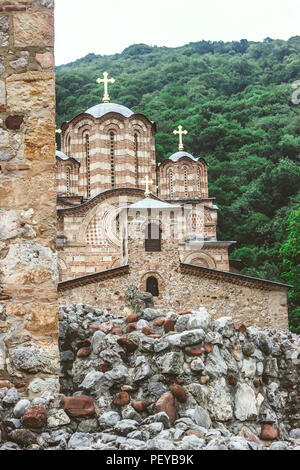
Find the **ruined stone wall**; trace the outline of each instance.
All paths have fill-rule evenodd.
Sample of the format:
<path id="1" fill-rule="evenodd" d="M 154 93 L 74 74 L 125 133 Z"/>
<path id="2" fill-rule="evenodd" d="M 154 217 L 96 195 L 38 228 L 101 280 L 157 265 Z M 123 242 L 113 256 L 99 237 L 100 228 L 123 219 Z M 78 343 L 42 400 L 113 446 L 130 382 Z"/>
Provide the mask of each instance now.
<path id="1" fill-rule="evenodd" d="M 299 381 L 299 336 L 286 331 L 255 328 L 233 323 L 231 317 L 224 317 L 213 322 L 205 309 L 163 315 L 161 311 L 143 307 L 138 301 L 141 293 L 131 291 L 127 296 L 128 304 L 137 312 L 125 318 L 116 318 L 118 311 L 107 312 L 82 303 L 61 308 L 59 312 L 61 375 L 61 390 L 58 394 L 52 385 L 36 380 L 27 398 L 23 399 L 10 381 L 0 383 L 0 450 L 25 449 L 38 450 L 51 448 L 55 450 L 93 449 L 106 450 L 300 450 Z"/>
<path id="2" fill-rule="evenodd" d="M 22 1 L 12 0 L 0 3 L 0 261 L 0 380 L 13 378 L 14 383 L 24 391 L 37 375 L 54 381 L 58 374 L 58 349 L 57 296 L 56 227 L 55 142 L 55 90 L 53 49 L 54 37 L 53 16 L 54 0 L 42 0 Z"/>

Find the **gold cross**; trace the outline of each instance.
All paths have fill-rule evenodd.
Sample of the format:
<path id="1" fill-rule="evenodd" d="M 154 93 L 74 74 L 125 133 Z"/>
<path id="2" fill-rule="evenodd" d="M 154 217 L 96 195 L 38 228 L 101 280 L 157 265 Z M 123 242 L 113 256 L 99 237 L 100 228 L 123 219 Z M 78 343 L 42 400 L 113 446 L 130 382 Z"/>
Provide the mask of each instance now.
<path id="1" fill-rule="evenodd" d="M 103 101 L 104 103 L 108 103 L 110 102 L 110 98 L 108 92 L 108 83 L 115 83 L 115 79 L 113 78 L 108 79 L 108 73 L 106 72 L 103 73 L 104 78 L 103 79 L 99 78 L 96 80 L 98 84 L 104 83 L 104 94 Z"/>
<path id="2" fill-rule="evenodd" d="M 56 133 L 59 134 L 63 133 L 62 132 L 62 130 L 60 129 L 56 129 Z"/>
<path id="3" fill-rule="evenodd" d="M 150 193 L 149 189 L 149 185 L 153 183 L 153 181 L 147 177 L 149 176 L 147 174 L 145 178 L 145 179 L 141 181 L 141 183 L 146 185 L 145 196 L 145 197 L 149 197 L 151 193 Z"/>
<path id="4" fill-rule="evenodd" d="M 183 128 L 180 124 L 178 127 L 179 131 L 175 130 L 172 132 L 176 135 L 179 135 L 179 151 L 183 151 L 184 149 L 182 136 L 188 134 L 188 131 L 186 130 L 182 131 Z"/>

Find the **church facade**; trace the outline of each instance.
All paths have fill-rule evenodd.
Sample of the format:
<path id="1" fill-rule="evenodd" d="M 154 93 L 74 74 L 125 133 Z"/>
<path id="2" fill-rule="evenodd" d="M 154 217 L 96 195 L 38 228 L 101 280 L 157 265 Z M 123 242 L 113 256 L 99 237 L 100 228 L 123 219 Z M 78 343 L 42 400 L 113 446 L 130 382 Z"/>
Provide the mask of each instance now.
<path id="1" fill-rule="evenodd" d="M 217 316 L 231 315 L 248 324 L 262 324 L 269 326 L 275 323 L 287 327 L 286 285 L 239 275 L 239 261 L 229 261 L 228 249 L 235 241 L 219 241 L 216 234 L 218 211 L 215 199 L 208 194 L 208 179 L 207 164 L 203 158 L 197 158 L 184 151 L 182 138 L 188 132 L 180 127 L 173 133 L 179 136 L 179 150 L 157 165 L 155 151 L 156 124 L 142 114 L 137 114 L 126 107 L 109 101 L 107 86 L 110 80 L 104 73 L 105 95 L 102 103 L 87 110 L 61 126 L 61 151 L 56 151 L 57 167 L 57 190 L 59 287 L 61 302 L 65 304 L 71 301 L 89 301 L 107 308 L 121 310 L 124 291 L 130 283 L 154 294 L 156 306 L 165 309 L 195 308 L 203 303 Z M 254 307 L 260 314 L 253 317 Z"/>

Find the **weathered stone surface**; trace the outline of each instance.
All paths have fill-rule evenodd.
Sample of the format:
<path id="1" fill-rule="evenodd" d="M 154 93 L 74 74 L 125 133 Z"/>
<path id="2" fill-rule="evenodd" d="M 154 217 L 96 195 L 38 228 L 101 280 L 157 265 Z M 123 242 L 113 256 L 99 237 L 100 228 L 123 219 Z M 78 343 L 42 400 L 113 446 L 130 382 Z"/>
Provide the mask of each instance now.
<path id="1" fill-rule="evenodd" d="M 131 399 L 129 394 L 126 392 L 122 392 L 118 394 L 114 397 L 113 404 L 116 406 L 121 407 L 130 403 Z"/>
<path id="2" fill-rule="evenodd" d="M 170 319 L 167 319 L 164 323 L 164 332 L 167 333 L 171 331 L 174 331 L 175 325 L 174 320 Z"/>
<path id="3" fill-rule="evenodd" d="M 94 404 L 91 398 L 87 396 L 82 395 L 80 396 L 68 397 L 64 397 L 61 402 L 63 409 L 68 415 L 72 417 L 89 416 L 95 414 L 95 409 Z"/>
<path id="4" fill-rule="evenodd" d="M 169 352 L 157 358 L 157 365 L 162 373 L 165 374 L 180 374 L 182 369 L 182 366 L 184 362 L 184 357 L 182 352 Z"/>
<path id="5" fill-rule="evenodd" d="M 50 428 L 55 428 L 60 426 L 64 426 L 70 423 L 71 421 L 68 415 L 62 410 L 57 410 L 55 413 L 48 415 L 47 420 L 47 426 Z"/>
<path id="6" fill-rule="evenodd" d="M 255 349 L 255 345 L 251 342 L 245 342 L 242 349 L 244 355 L 249 356 L 250 356 L 254 353 Z"/>
<path id="7" fill-rule="evenodd" d="M 174 396 L 179 402 L 184 403 L 187 401 L 187 395 L 184 389 L 180 385 L 176 384 L 171 387 L 171 392 L 172 392 Z"/>
<path id="8" fill-rule="evenodd" d="M 40 46 L 49 46 L 53 45 L 54 38 L 53 15 L 50 13 L 32 13 L 24 13 L 20 15 L 14 15 L 13 19 L 14 25 L 14 43 L 16 47 Z"/>
<path id="9" fill-rule="evenodd" d="M 228 370 L 227 365 L 220 353 L 218 346 L 214 346 L 212 351 L 209 355 L 205 364 L 206 372 L 210 377 L 214 378 L 219 377 L 222 375 L 226 375 Z"/>
<path id="10" fill-rule="evenodd" d="M 24 414 L 26 410 L 30 405 L 30 401 L 26 399 L 20 399 L 22 400 L 18 401 L 14 408 L 13 412 L 15 417 L 17 418 L 21 418 Z"/>
<path id="11" fill-rule="evenodd" d="M 31 112 L 42 109 L 51 110 L 51 104 L 54 103 L 54 99 L 55 95 L 53 75 L 51 72 L 41 72 L 32 71 L 11 75 L 7 80 L 7 104 L 10 108 L 11 113 L 26 112 Z M 33 126 L 35 121 L 33 116 L 31 126 Z M 43 135 L 46 137 L 46 131 Z"/>
<path id="12" fill-rule="evenodd" d="M 1 80 L 0 81 L 0 103 L 1 105 L 5 105 L 6 103 L 6 89 L 5 82 Z"/>
<path id="13" fill-rule="evenodd" d="M 111 427 L 118 423 L 121 419 L 121 417 L 118 412 L 110 411 L 102 414 L 99 418 L 99 423 L 100 427 L 107 428 Z"/>
<path id="14" fill-rule="evenodd" d="M 211 318 L 207 311 L 204 307 L 202 307 L 197 311 L 193 311 L 191 315 L 188 315 L 187 320 L 187 325 L 186 325 L 188 330 L 193 330 L 199 328 L 203 330 L 206 330 L 210 328 L 211 324 Z"/>
<path id="15" fill-rule="evenodd" d="M 235 397 L 235 410 L 234 412 L 237 419 L 241 421 L 251 420 L 255 419 L 258 413 L 257 408 L 256 400 L 254 391 L 250 386 L 245 383 L 239 385 Z"/>
<path id="16" fill-rule="evenodd" d="M 151 294 L 146 292 L 142 292 L 135 286 L 129 286 L 125 293 L 125 307 L 129 314 L 138 314 L 145 309 L 153 307 L 153 298 Z M 148 319 L 145 315 L 144 318 Z"/>
<path id="17" fill-rule="evenodd" d="M 145 356 L 138 356 L 136 359 L 135 365 L 136 369 L 136 372 L 134 376 L 134 382 L 139 382 L 137 381 L 143 380 L 148 377 L 151 376 L 152 372 L 150 365 Z"/>
<path id="18" fill-rule="evenodd" d="M 134 352 L 137 348 L 137 344 L 136 344 L 131 340 L 127 338 L 119 338 L 118 341 L 117 341 L 120 346 L 129 352 Z"/>
<path id="19" fill-rule="evenodd" d="M 26 410 L 23 416 L 22 421 L 23 426 L 27 428 L 41 428 L 45 426 L 47 418 L 47 414 L 45 408 L 42 406 L 31 406 L 26 409 Z"/>
<path id="20" fill-rule="evenodd" d="M 238 435 L 244 438 L 248 441 L 250 442 L 254 442 L 259 445 L 260 444 L 260 440 L 259 439 L 247 426 L 243 426 L 241 430 L 239 431 Z"/>
<path id="21" fill-rule="evenodd" d="M 149 404 L 149 402 L 145 401 L 134 401 L 133 403 L 132 401 L 132 406 L 136 411 L 141 412 L 145 411 L 147 408 Z"/>
<path id="22" fill-rule="evenodd" d="M 165 392 L 159 399 L 156 403 L 155 407 L 158 412 L 164 412 L 168 415 L 171 425 L 175 423 L 176 417 L 176 413 L 175 400 L 173 394 L 169 392 Z"/>
<path id="23" fill-rule="evenodd" d="M 45 161 L 52 161 L 54 149 L 54 142 L 48 138 L 49 134 L 53 128 L 54 124 L 54 117 L 53 112 L 46 110 L 45 111 L 31 114 L 26 123 L 25 142 L 25 147 L 24 151 L 25 155 L 28 160 L 36 161 L 40 160 Z M 41 98 L 44 92 L 39 85 L 39 90 L 37 90 Z M 47 82 L 44 82 L 46 87 Z"/>
<path id="24" fill-rule="evenodd" d="M 166 338 L 170 345 L 176 346 L 180 347 L 193 345 L 198 343 L 202 341 L 204 339 L 205 335 L 204 331 L 201 328 L 193 330 L 187 331 L 183 331 L 182 333 L 174 334 L 167 336 Z"/>
<path id="25" fill-rule="evenodd" d="M 43 52 L 45 53 L 37 53 L 36 56 L 35 55 L 37 61 L 44 69 L 53 68 L 54 64 L 54 57 L 52 53 L 48 52 Z"/>
<path id="26" fill-rule="evenodd" d="M 9 38 L 8 33 L 9 29 L 8 22 L 8 18 L 7 16 L 5 17 L 0 18 L 0 47 L 3 47 L 8 45 L 8 40 Z"/>
<path id="27" fill-rule="evenodd" d="M 232 317 L 224 317 L 217 319 L 215 322 L 215 331 L 219 332 L 220 333 L 227 338 L 228 338 L 232 337 L 235 333 L 235 329 Z"/>
<path id="28" fill-rule="evenodd" d="M 274 440 L 279 438 L 279 433 L 278 429 L 268 424 L 264 424 L 261 430 L 261 436 L 260 434 L 261 439 L 266 440 Z"/>
<path id="29" fill-rule="evenodd" d="M 211 417 L 218 421 L 222 422 L 227 421 L 233 418 L 233 405 L 231 395 L 227 389 L 225 380 L 223 377 L 216 381 L 213 386 L 209 387 L 208 398 L 208 404 L 207 406 L 210 413 Z"/>

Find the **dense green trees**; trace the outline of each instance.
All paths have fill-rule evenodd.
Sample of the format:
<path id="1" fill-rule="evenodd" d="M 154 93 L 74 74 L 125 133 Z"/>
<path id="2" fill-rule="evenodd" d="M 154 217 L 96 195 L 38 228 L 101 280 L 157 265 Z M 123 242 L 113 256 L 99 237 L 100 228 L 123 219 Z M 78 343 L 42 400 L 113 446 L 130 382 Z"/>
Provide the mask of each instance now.
<path id="1" fill-rule="evenodd" d="M 57 105 L 57 126 L 101 101 L 103 91 L 95 81 L 105 70 L 118 81 L 110 88 L 111 101 L 120 103 L 146 115 L 157 123 L 156 149 L 158 161 L 162 161 L 177 150 L 177 139 L 171 132 L 180 123 L 190 132 L 185 138 L 185 149 L 194 155 L 204 157 L 209 164 L 209 185 L 210 195 L 216 198 L 220 210 L 218 233 L 220 239 L 237 241 L 231 256 L 242 260 L 247 267 L 241 272 L 250 275 L 280 281 L 289 279 L 282 273 L 294 270 L 296 258 L 290 259 L 288 268 L 286 251 L 279 250 L 289 242 L 292 230 L 288 223 L 290 214 L 295 210 L 299 200 L 300 176 L 299 156 L 300 148 L 300 107 L 292 103 L 292 83 L 300 78 L 300 37 L 296 36 L 287 41 L 267 39 L 259 43 L 245 40 L 229 42 L 200 41 L 177 48 L 155 47 L 139 44 L 128 47 L 122 53 L 111 56 L 99 56 L 91 54 L 73 63 L 56 68 Z M 297 285 L 294 294 L 290 294 L 292 312 L 295 312 L 295 302 L 299 300 L 300 285 Z M 293 313 L 293 325 L 300 319 Z"/>

